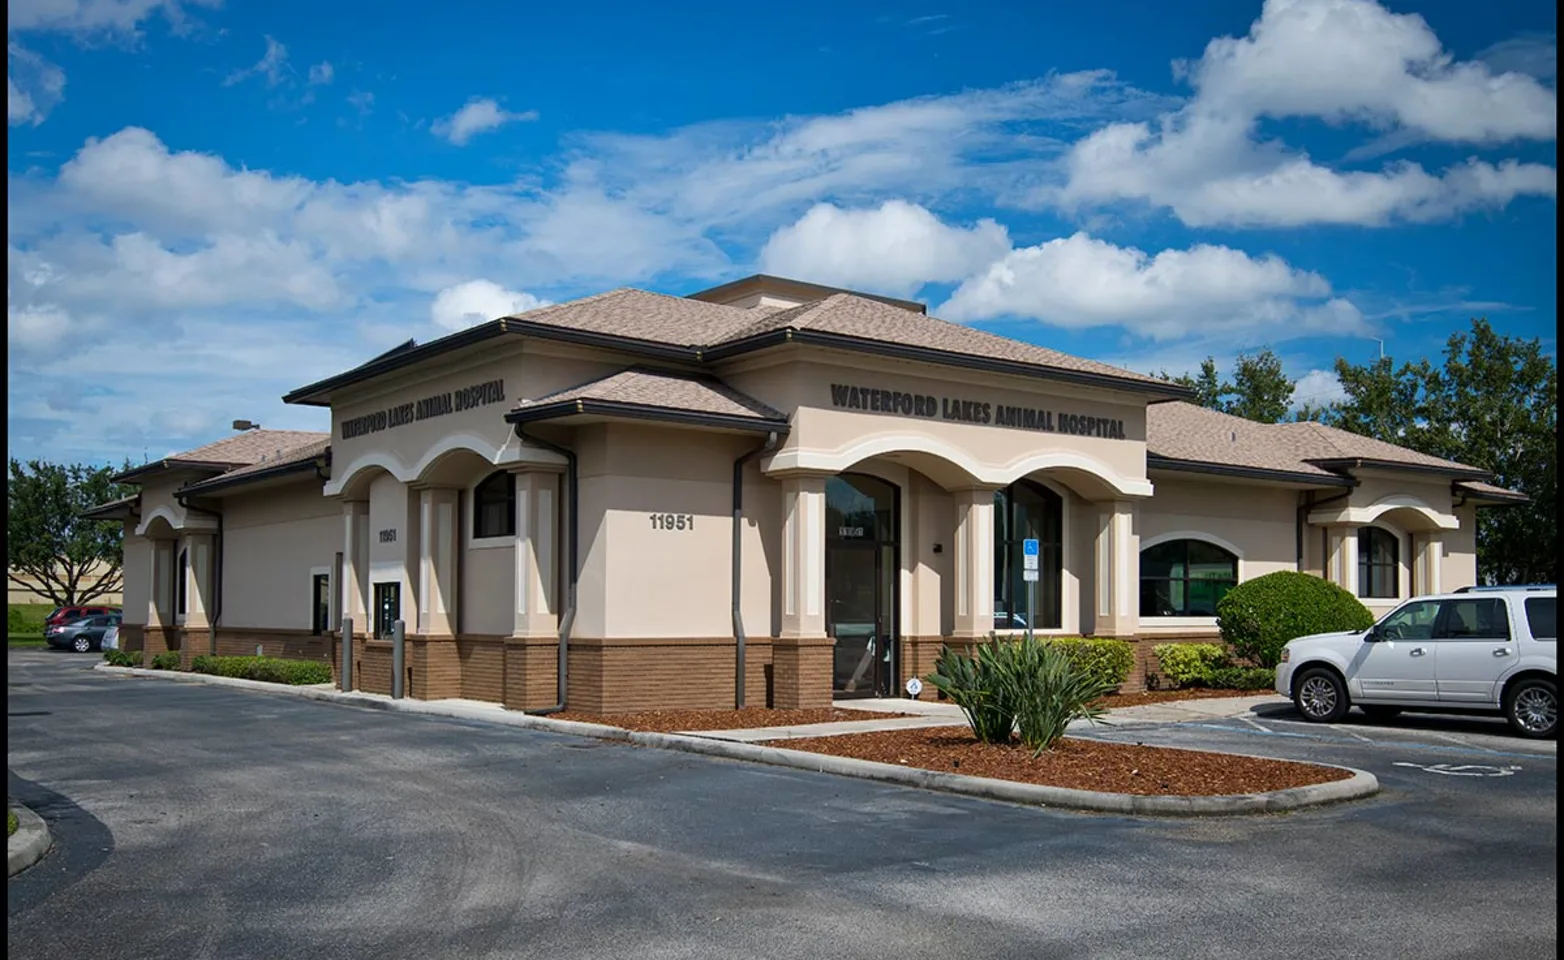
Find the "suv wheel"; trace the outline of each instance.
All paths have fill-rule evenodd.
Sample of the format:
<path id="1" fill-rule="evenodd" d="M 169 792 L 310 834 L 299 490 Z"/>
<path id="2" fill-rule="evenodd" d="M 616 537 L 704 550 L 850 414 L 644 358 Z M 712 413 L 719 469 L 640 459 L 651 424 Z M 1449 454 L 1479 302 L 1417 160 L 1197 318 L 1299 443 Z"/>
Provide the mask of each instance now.
<path id="1" fill-rule="evenodd" d="M 1505 714 L 1513 730 L 1524 737 L 1538 739 L 1555 737 L 1557 729 L 1557 699 L 1555 682 L 1541 679 L 1525 679 L 1514 685 L 1506 695 Z"/>
<path id="2" fill-rule="evenodd" d="M 1306 671 L 1293 682 L 1295 706 L 1306 719 L 1312 722 L 1330 723 L 1338 721 L 1344 716 L 1350 705 L 1344 683 L 1331 671 L 1320 667 Z"/>
<path id="3" fill-rule="evenodd" d="M 82 653 L 90 652 L 91 648 L 91 639 L 85 635 L 77 635 L 72 642 L 72 648 L 75 652 Z"/>

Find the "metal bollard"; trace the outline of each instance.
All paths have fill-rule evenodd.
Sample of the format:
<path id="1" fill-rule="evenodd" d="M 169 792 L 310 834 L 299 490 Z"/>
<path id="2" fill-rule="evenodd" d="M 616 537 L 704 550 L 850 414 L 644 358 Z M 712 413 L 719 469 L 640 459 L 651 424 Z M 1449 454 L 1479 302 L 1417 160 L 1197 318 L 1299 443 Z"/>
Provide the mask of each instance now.
<path id="1" fill-rule="evenodd" d="M 341 662 L 340 669 L 341 689 L 345 692 L 352 691 L 353 619 L 344 617 L 341 624 Z"/>
<path id="2" fill-rule="evenodd" d="M 405 625 L 403 621 L 399 620 L 393 622 L 392 632 L 393 655 L 392 674 L 392 699 L 401 699 L 404 695 L 404 667 Z"/>

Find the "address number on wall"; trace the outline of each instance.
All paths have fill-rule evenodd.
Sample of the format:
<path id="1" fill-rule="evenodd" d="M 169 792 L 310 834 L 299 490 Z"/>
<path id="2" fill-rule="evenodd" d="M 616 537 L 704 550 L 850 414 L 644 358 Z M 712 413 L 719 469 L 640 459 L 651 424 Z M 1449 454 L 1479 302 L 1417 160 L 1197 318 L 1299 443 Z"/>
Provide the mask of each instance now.
<path id="1" fill-rule="evenodd" d="M 652 514 L 650 518 L 653 530 L 684 531 L 693 529 L 693 515 L 683 514 L 664 513 L 662 514 Z"/>
<path id="2" fill-rule="evenodd" d="M 378 530 L 379 543 L 394 543 L 397 539 L 397 530 L 394 528 Z"/>

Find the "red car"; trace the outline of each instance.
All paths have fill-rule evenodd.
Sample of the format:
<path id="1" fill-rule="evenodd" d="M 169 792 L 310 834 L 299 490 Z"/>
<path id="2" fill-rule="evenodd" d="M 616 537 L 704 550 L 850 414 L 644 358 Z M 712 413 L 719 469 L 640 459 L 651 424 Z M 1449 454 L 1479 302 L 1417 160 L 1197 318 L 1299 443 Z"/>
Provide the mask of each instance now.
<path id="1" fill-rule="evenodd" d="M 113 615 L 121 615 L 121 607 L 101 605 L 80 605 L 55 608 L 44 621 L 46 627 L 67 623 L 86 617 Z"/>

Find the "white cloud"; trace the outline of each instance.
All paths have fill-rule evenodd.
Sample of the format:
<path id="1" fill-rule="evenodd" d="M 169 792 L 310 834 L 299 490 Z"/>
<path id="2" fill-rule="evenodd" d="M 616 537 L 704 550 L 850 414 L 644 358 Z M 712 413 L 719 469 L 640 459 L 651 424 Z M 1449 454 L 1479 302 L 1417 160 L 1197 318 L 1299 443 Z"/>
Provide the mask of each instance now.
<path id="1" fill-rule="evenodd" d="M 1494 44 L 1478 53 L 1476 58 L 1486 64 L 1493 72 L 1525 74 L 1544 81 L 1556 78 L 1557 55 L 1556 38 L 1550 34 L 1522 34 Z"/>
<path id="2" fill-rule="evenodd" d="M 248 68 L 233 71 L 223 81 L 224 86 L 234 85 L 254 76 L 261 76 L 268 87 L 276 87 L 291 73 L 286 46 L 268 35 L 265 39 L 266 49 L 260 60 Z M 311 73 L 313 78 L 313 67 Z"/>
<path id="3" fill-rule="evenodd" d="M 1078 234 L 1015 250 L 979 274 L 963 282 L 937 313 L 951 320 L 970 321 L 1015 316 L 1073 329 L 1122 325 L 1136 334 L 1159 340 L 1173 340 L 1190 334 L 1285 329 L 1291 336 L 1323 331 L 1338 333 L 1362 326 L 1361 313 L 1347 300 L 1333 296 L 1330 284 L 1316 273 L 1295 269 L 1276 256 L 1255 257 L 1225 246 L 1198 245 L 1185 250 L 1166 250 L 1154 255 Z"/>
<path id="4" fill-rule="evenodd" d="M 66 80 L 63 70 L 13 41 L 8 41 L 8 125 L 29 123 L 35 126 L 41 123 L 62 99 Z"/>
<path id="5" fill-rule="evenodd" d="M 179 27 L 187 16 L 186 8 L 197 6 L 216 7 L 221 0 L 13 0 L 7 3 L 8 32 L 49 30 L 82 34 L 134 34 L 141 22 L 155 14 L 160 14 L 174 26 Z"/>
<path id="6" fill-rule="evenodd" d="M 328 85 L 334 80 L 334 68 L 328 60 L 321 63 L 309 66 L 307 77 L 309 85 Z"/>
<path id="7" fill-rule="evenodd" d="M 1197 91 L 1190 103 L 1151 122 L 1109 124 L 1074 145 L 1066 158 L 1064 188 L 1038 193 L 1071 210 L 1092 202 L 1138 201 L 1169 208 L 1190 226 L 1290 226 L 1311 223 L 1374 225 L 1445 218 L 1471 209 L 1501 208 L 1519 195 L 1556 196 L 1556 170 L 1544 164 L 1471 159 L 1436 173 L 1402 161 L 1375 171 L 1335 170 L 1260 134 L 1261 118 L 1318 118 L 1334 124 L 1356 124 L 1383 134 L 1374 147 L 1348 155 L 1356 158 L 1429 140 L 1482 147 L 1518 140 L 1553 140 L 1556 134 L 1556 92 L 1524 73 L 1496 73 L 1482 61 L 1454 61 L 1419 15 L 1393 15 L 1372 0 L 1268 0 L 1247 37 L 1213 39 L 1198 62 L 1176 65 Z"/>
<path id="8" fill-rule="evenodd" d="M 474 97 L 451 116 L 436 121 L 431 128 L 433 133 L 459 146 L 465 145 L 473 136 L 499 128 L 507 123 L 537 120 L 538 113 L 532 110 L 517 113 L 507 112 L 492 98 Z"/>
<path id="9" fill-rule="evenodd" d="M 447 330 L 456 330 L 502 317 L 518 314 L 550 305 L 550 302 L 527 293 L 509 290 L 489 280 L 477 279 L 458 284 L 441 290 L 435 297 L 431 306 L 431 317 L 435 324 Z"/>
<path id="10" fill-rule="evenodd" d="M 901 200 L 891 200 L 874 209 L 843 209 L 831 204 L 817 204 L 793 224 L 779 228 L 760 251 L 760 263 L 763 271 L 825 284 L 909 298 L 926 283 L 959 281 L 1008 253 L 1011 244 L 1006 229 L 991 219 L 980 220 L 970 228 L 947 226 L 924 207 Z"/>
<path id="11" fill-rule="evenodd" d="M 1306 404 L 1314 406 L 1325 406 L 1329 404 L 1345 401 L 1348 395 L 1336 374 L 1331 370 L 1313 369 L 1298 378 L 1292 398 L 1294 409 Z"/>

